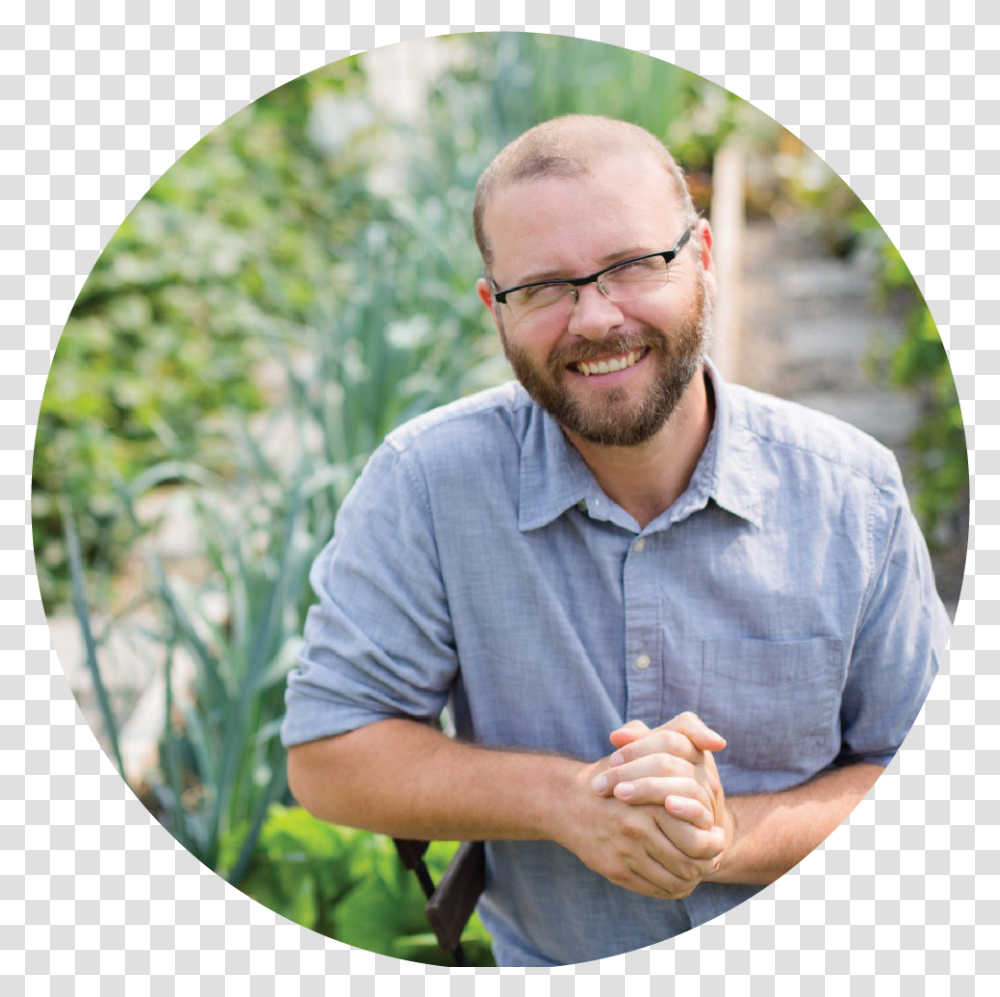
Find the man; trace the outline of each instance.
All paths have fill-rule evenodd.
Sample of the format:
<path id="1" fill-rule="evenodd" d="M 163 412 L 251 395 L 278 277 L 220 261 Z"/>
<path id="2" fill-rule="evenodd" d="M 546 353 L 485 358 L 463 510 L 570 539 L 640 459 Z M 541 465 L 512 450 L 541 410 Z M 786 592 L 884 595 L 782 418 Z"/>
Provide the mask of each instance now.
<path id="1" fill-rule="evenodd" d="M 892 456 L 870 438 L 827 417 L 726 384 L 705 357 L 715 284 L 710 227 L 696 217 L 681 172 L 661 144 L 637 126 L 573 115 L 537 126 L 504 149 L 479 181 L 474 221 L 485 270 L 478 287 L 519 382 L 446 406 L 391 433 L 340 512 L 335 538 L 318 560 L 311 579 L 321 602 L 310 614 L 300 666 L 290 679 L 285 727 L 292 791 L 315 815 L 402 837 L 487 840 L 489 879 L 480 909 L 501 965 L 554 965 L 593 959 L 651 944 L 723 913 L 795 865 L 847 816 L 897 750 L 923 702 L 947 639 L 948 624 Z M 459 738 L 444 737 L 435 722 L 447 702 Z"/>

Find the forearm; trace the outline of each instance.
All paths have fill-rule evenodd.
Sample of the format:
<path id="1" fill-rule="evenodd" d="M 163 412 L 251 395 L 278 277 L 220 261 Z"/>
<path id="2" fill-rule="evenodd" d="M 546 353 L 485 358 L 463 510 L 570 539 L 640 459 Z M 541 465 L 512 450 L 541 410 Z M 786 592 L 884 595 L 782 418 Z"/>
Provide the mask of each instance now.
<path id="1" fill-rule="evenodd" d="M 575 787 L 579 798 L 577 778 L 586 766 L 581 762 L 559 756 L 519 751 L 492 750 L 454 741 L 428 725 L 408 720 L 384 720 L 342 735 L 296 746 L 289 750 L 289 779 L 293 794 L 310 812 L 321 819 L 396 836 L 428 840 L 545 839 L 558 837 L 552 817 Z"/>
<path id="2" fill-rule="evenodd" d="M 403 838 L 479 840 L 550 840 L 570 850 L 587 866 L 616 885 L 649 896 L 667 899 L 687 896 L 715 863 L 722 849 L 722 829 L 705 832 L 681 852 L 670 837 L 685 837 L 675 820 L 660 806 L 635 807 L 612 797 L 599 796 L 590 788 L 593 777 L 608 768 L 607 758 L 590 763 L 552 754 L 489 749 L 453 741 L 425 724 L 404 720 L 385 720 L 345 734 L 292 747 L 288 762 L 290 788 L 300 803 L 318 818 Z"/>
<path id="3" fill-rule="evenodd" d="M 859 764 L 822 774 L 809 782 L 786 792 L 727 798 L 728 819 L 733 825 L 726 831 L 730 843 L 720 870 L 708 879 L 715 882 L 749 884 L 769 884 L 790 870 L 826 839 L 864 797 L 884 769 L 878 765 Z"/>

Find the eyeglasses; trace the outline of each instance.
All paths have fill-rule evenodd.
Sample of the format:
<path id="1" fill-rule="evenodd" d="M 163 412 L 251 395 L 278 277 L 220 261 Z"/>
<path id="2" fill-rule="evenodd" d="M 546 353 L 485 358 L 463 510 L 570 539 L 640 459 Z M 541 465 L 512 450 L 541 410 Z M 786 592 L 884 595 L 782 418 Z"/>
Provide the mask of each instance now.
<path id="1" fill-rule="evenodd" d="M 521 322 L 530 317 L 533 321 L 554 319 L 564 311 L 568 313 L 579 298 L 579 288 L 594 282 L 600 293 L 613 302 L 624 302 L 652 293 L 666 285 L 669 275 L 668 267 L 688 241 L 695 226 L 691 225 L 681 236 L 672 249 L 625 260 L 585 277 L 551 281 L 537 281 L 502 290 L 496 289 L 493 296 L 496 301 L 509 307 L 515 320 Z"/>

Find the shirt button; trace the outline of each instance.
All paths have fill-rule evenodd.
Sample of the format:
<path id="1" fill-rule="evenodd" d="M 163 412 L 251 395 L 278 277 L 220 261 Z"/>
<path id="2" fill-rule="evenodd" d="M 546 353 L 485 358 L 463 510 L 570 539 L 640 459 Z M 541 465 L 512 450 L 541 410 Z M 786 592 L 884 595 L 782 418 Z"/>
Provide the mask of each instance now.
<path id="1" fill-rule="evenodd" d="M 651 660 L 649 656 L 642 654 L 635 659 L 635 664 L 638 669 L 643 670 L 649 667 L 651 663 Z"/>
<path id="2" fill-rule="evenodd" d="M 640 538 L 635 541 L 633 545 L 633 549 L 636 553 L 640 553 L 644 550 L 645 546 L 645 538 Z"/>

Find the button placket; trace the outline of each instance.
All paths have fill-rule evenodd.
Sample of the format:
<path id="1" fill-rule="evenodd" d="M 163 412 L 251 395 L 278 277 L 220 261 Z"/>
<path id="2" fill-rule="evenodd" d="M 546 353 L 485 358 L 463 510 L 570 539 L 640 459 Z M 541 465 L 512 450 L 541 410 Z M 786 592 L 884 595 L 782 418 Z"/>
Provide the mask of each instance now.
<path id="1" fill-rule="evenodd" d="M 658 567 L 647 537 L 632 537 L 626 552 L 623 574 L 626 626 L 625 666 L 628 704 L 628 719 L 641 719 L 653 725 L 658 724 L 662 694 L 662 680 L 660 660 L 662 638 L 659 632 L 660 609 L 659 604 Z"/>

